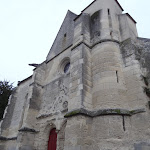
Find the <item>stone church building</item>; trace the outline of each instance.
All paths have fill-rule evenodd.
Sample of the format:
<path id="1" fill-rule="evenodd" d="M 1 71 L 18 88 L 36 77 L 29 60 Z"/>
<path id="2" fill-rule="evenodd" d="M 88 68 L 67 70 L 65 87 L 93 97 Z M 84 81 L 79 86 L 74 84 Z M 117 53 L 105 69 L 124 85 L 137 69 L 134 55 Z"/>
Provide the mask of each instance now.
<path id="1" fill-rule="evenodd" d="M 18 83 L 17 87 L 11 96 L 3 118 L 0 124 L 0 150 L 150 150 L 150 39 L 140 38 L 137 33 L 136 22 L 128 13 L 123 13 L 123 9 L 117 0 L 95 0 L 82 11 L 79 16 L 70 11 L 68 11 L 56 38 L 44 62 L 38 65 L 34 65 L 35 67 L 33 75 Z"/>

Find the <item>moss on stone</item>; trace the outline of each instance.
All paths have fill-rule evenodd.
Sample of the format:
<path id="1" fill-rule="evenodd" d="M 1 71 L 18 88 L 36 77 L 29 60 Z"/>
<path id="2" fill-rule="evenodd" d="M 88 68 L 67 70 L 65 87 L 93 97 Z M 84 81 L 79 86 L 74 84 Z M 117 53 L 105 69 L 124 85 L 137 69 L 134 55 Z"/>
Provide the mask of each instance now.
<path id="1" fill-rule="evenodd" d="M 133 114 L 137 111 L 135 110 L 130 111 L 131 114 Z"/>
<path id="2" fill-rule="evenodd" d="M 145 109 L 135 109 L 137 110 L 132 110 L 130 111 L 130 115 L 135 115 L 133 114 L 141 113 L 145 112 Z"/>
<path id="3" fill-rule="evenodd" d="M 68 117 L 76 115 L 80 113 L 80 110 L 76 110 L 72 111 L 66 114 L 64 117 Z"/>
<path id="4" fill-rule="evenodd" d="M 140 109 L 129 111 L 130 110 L 120 109 L 104 109 L 96 111 L 89 111 L 85 109 L 76 109 L 78 110 L 74 110 L 72 111 L 67 113 L 64 117 L 67 117 L 65 118 L 77 115 L 85 115 L 91 117 L 93 117 L 105 115 L 120 115 L 129 116 L 139 113 L 145 112 L 145 111 L 144 109 Z"/>
<path id="5" fill-rule="evenodd" d="M 131 42 L 131 38 L 129 38 L 121 42 L 121 44 L 130 44 Z"/>
<path id="6" fill-rule="evenodd" d="M 119 114 L 121 113 L 121 110 L 119 109 L 115 109 L 114 111 Z"/>

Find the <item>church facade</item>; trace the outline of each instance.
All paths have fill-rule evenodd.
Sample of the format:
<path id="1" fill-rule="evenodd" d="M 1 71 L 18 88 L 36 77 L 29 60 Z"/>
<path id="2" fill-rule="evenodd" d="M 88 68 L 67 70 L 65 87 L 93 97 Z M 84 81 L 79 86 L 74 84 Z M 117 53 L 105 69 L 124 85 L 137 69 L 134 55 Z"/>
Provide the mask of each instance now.
<path id="1" fill-rule="evenodd" d="M 76 15 L 70 11 L 68 11 L 56 38 L 45 61 L 35 67 L 33 75 L 18 83 L 17 87 L 9 99 L 9 103 L 5 111 L 5 113 L 0 125 L 0 150 L 150 150 L 150 40 L 138 37 L 136 26 L 136 21 L 127 13 L 123 13 L 123 9 L 120 5 L 117 0 L 95 0 L 82 11 L 80 15 Z"/>

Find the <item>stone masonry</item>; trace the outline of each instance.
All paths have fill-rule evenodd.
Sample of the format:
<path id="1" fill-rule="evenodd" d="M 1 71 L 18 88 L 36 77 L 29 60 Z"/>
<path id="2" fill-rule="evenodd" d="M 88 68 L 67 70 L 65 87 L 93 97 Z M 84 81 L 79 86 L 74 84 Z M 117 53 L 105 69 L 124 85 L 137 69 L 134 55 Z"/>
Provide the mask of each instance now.
<path id="1" fill-rule="evenodd" d="M 128 13 L 123 14 L 123 9 L 120 5 L 117 0 L 95 0 L 82 11 L 80 15 L 76 15 L 70 11 L 68 11 L 56 38 L 44 62 L 35 67 L 33 75 L 20 82 L 9 99 L 9 103 L 6 109 L 2 120 L 0 124 L 0 150 L 48 150 L 48 144 L 50 131 L 55 128 L 57 133 L 57 150 L 150 150 L 150 39 L 140 38 L 137 33 L 136 22 Z"/>

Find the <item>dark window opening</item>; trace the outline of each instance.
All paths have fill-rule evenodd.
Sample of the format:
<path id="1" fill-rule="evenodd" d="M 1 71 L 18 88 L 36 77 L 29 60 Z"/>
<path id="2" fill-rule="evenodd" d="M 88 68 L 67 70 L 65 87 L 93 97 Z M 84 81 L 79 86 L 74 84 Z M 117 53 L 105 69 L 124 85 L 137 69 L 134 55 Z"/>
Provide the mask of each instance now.
<path id="1" fill-rule="evenodd" d="M 108 9 L 108 15 L 110 15 L 110 9 Z"/>
<path id="2" fill-rule="evenodd" d="M 111 39 L 113 38 L 113 34 L 112 36 L 113 32 L 113 31 L 110 32 Z"/>
<path id="3" fill-rule="evenodd" d="M 70 62 L 69 62 L 65 65 L 64 69 L 64 73 L 67 73 L 70 67 Z"/>
<path id="4" fill-rule="evenodd" d="M 65 33 L 64 36 L 65 37 L 68 35 Z"/>
<path id="5" fill-rule="evenodd" d="M 118 71 L 116 71 L 117 83 L 119 83 Z"/>
<path id="6" fill-rule="evenodd" d="M 110 13 L 110 9 L 108 9 L 108 18 L 109 24 L 109 28 L 112 29 L 112 19 Z"/>
<path id="7" fill-rule="evenodd" d="M 94 13 L 91 17 L 91 34 L 92 36 L 90 37 L 94 38 L 100 36 L 100 11 L 98 11 Z"/>
<path id="8" fill-rule="evenodd" d="M 123 118 L 123 130 L 126 131 L 125 124 L 125 120 L 124 116 L 122 116 Z"/>
<path id="9" fill-rule="evenodd" d="M 110 33 L 110 36 L 112 36 L 112 30 Z"/>

